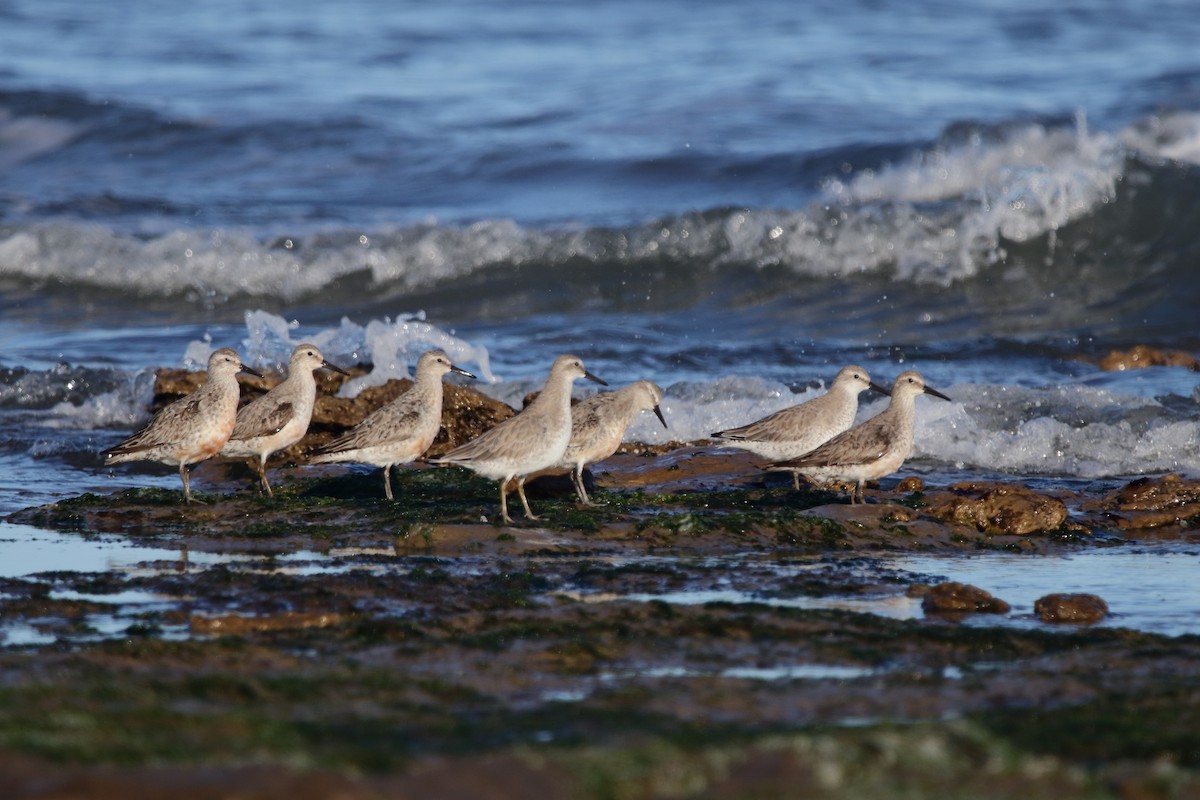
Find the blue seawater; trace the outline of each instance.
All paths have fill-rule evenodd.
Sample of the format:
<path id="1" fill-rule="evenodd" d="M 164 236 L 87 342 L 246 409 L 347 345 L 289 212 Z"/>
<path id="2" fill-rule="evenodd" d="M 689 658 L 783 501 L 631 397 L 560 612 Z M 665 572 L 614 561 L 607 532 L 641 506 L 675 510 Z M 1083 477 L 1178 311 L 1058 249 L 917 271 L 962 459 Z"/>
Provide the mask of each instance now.
<path id="1" fill-rule="evenodd" d="M 331 360 L 375 362 L 380 378 L 406 372 L 423 346 L 447 345 L 505 399 L 538 384 L 555 354 L 575 351 L 614 385 L 650 377 L 666 387 L 669 431 L 639 426 L 632 437 L 695 440 L 819 392 L 843 363 L 862 363 L 881 382 L 914 367 L 955 402 L 920 404 L 915 469 L 936 481 L 997 474 L 1051 482 L 1104 482 L 1165 470 L 1200 472 L 1196 374 L 1182 368 L 1103 374 L 1094 361 L 1110 349 L 1140 343 L 1196 352 L 1200 284 L 1200 14 L 1185 0 L 910 2 L 851 0 L 508 2 L 214 2 L 183 4 L 10 0 L 0 3 L 0 513 L 67 495 L 147 481 L 147 475 L 104 471 L 96 454 L 144 420 L 151 373 L 157 366 L 201 363 L 209 348 L 232 345 L 261 366 L 279 366 L 293 342 L 318 339 Z"/>

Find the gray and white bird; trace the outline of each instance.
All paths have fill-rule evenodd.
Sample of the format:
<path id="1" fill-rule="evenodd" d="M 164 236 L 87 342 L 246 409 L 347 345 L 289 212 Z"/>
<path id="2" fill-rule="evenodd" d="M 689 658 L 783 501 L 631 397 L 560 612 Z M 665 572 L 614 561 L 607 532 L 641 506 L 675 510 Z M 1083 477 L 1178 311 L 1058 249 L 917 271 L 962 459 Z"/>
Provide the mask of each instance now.
<path id="1" fill-rule="evenodd" d="M 852 426 L 857 415 L 859 396 L 864 390 L 873 389 L 885 395 L 889 394 L 889 390 L 872 382 L 867 371 L 859 366 L 851 365 L 843 368 L 838 372 L 827 392 L 800 404 L 785 408 L 747 425 L 712 433 L 710 437 L 722 440 L 722 444 L 746 450 L 775 462 L 785 461 L 804 455 Z M 793 486 L 799 489 L 799 472 L 793 470 Z"/>
<path id="2" fill-rule="evenodd" d="M 315 406 L 317 386 L 314 374 L 317 369 L 325 368 L 346 375 L 345 370 L 326 361 L 317 347 L 311 344 L 299 344 L 290 355 L 287 377 L 273 388 L 238 410 L 234 429 L 220 453 L 225 457 L 250 459 L 259 478 L 262 489 L 269 496 L 274 496 L 265 471 L 266 460 L 274 453 L 298 442 L 307 432 Z"/>
<path id="3" fill-rule="evenodd" d="M 430 463 L 465 466 L 480 475 L 500 482 L 501 515 L 504 522 L 513 524 L 508 512 L 506 496 L 508 483 L 516 478 L 519 496 L 528 519 L 537 520 L 528 503 L 523 486 L 529 475 L 556 466 L 561 462 L 571 437 L 571 388 L 577 378 L 585 378 L 606 386 L 604 381 L 587 371 L 581 359 L 571 355 L 561 355 L 555 360 L 542 390 L 532 402 L 519 413 Z"/>
<path id="4" fill-rule="evenodd" d="M 353 462 L 382 467 L 386 499 L 393 500 L 391 466 L 416 461 L 432 444 L 441 426 L 444 391 L 442 377 L 450 371 L 472 378 L 477 376 L 454 365 L 443 350 L 431 350 L 422 354 L 418 360 L 412 386 L 402 394 L 374 411 L 350 430 L 313 451 L 310 459 L 311 463 Z"/>
<path id="5" fill-rule="evenodd" d="M 812 451 L 799 457 L 768 465 L 768 469 L 790 470 L 799 472 L 821 483 L 836 480 L 855 483 L 850 499 L 853 506 L 856 497 L 864 503 L 863 486 L 866 481 L 880 478 L 895 472 L 911 454 L 914 444 L 915 398 L 923 393 L 949 401 L 949 397 L 928 386 L 918 372 L 909 370 L 900 374 L 894 382 L 888 407 L 876 416 L 834 437 Z"/>
<path id="6" fill-rule="evenodd" d="M 641 380 L 617 391 L 597 393 L 575 404 L 571 409 L 572 419 L 571 438 L 560 465 L 572 468 L 572 480 L 581 502 L 591 506 L 582 478 L 583 470 L 586 464 L 602 460 L 614 454 L 623 440 L 627 427 L 644 411 L 653 411 L 665 428 L 667 424 L 660 407 L 663 394 L 661 387 L 648 380 Z"/>
<path id="7" fill-rule="evenodd" d="M 186 502 L 192 502 L 189 483 L 189 466 L 219 454 L 234 429 L 240 390 L 235 374 L 242 372 L 261 377 L 259 373 L 245 366 L 235 350 L 222 348 L 212 353 L 208 361 L 206 380 L 198 389 L 162 409 L 144 428 L 102 454 L 106 464 L 145 460 L 178 465 Z"/>

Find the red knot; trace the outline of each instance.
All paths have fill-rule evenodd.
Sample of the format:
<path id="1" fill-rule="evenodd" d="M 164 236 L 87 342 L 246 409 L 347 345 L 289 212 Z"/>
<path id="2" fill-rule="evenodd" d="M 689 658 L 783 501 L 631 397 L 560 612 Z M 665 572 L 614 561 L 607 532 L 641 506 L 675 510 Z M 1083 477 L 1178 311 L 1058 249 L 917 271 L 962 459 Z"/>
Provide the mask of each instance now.
<path id="1" fill-rule="evenodd" d="M 543 389 L 529 405 L 515 416 L 505 420 L 481 435 L 437 459 L 431 459 L 431 463 L 464 466 L 483 476 L 500 482 L 501 515 L 504 522 L 513 524 L 508 513 L 506 495 L 509 482 L 516 478 L 518 493 L 528 520 L 538 520 L 530 509 L 524 490 L 524 483 L 530 474 L 559 465 L 571 438 L 571 386 L 576 379 L 583 377 L 606 386 L 604 381 L 588 372 L 579 357 L 563 354 L 555 360 Z"/>
<path id="2" fill-rule="evenodd" d="M 402 394 L 374 411 L 353 428 L 312 452 L 311 463 L 353 462 L 382 467 L 386 500 L 393 500 L 391 481 L 391 466 L 411 462 L 423 455 L 432 444 L 441 426 L 443 398 L 443 375 L 452 372 L 472 378 L 477 376 L 454 365 L 443 350 L 430 350 L 421 355 L 418 361 L 412 386 Z"/>
<path id="3" fill-rule="evenodd" d="M 226 443 L 234 428 L 240 389 L 235 376 L 239 371 L 262 377 L 259 373 L 245 366 L 236 351 L 221 347 L 209 357 L 206 381 L 195 391 L 163 408 L 143 429 L 102 454 L 107 464 L 146 460 L 178 465 L 186 502 L 192 502 L 189 483 L 189 466 L 215 456 Z"/>
<path id="4" fill-rule="evenodd" d="M 947 401 L 951 398 L 926 385 L 920 373 L 910 370 L 900 374 L 894 382 L 888 407 L 878 415 L 836 436 L 805 455 L 769 465 L 768 469 L 795 470 L 821 483 L 833 480 L 852 482 L 855 486 L 851 494 L 851 505 L 856 497 L 863 502 L 863 483 L 894 473 L 910 455 L 914 444 L 913 433 L 916 396 L 925 393 Z"/>
<path id="5" fill-rule="evenodd" d="M 229 458 L 248 458 L 258 475 L 262 489 L 269 496 L 274 496 L 266 474 L 265 465 L 269 456 L 298 442 L 307 433 L 315 404 L 317 387 L 314 372 L 323 367 L 347 375 L 345 370 L 326 361 L 317 347 L 311 344 L 299 344 L 290 355 L 287 377 L 272 389 L 238 410 L 233 431 L 220 453 Z"/>

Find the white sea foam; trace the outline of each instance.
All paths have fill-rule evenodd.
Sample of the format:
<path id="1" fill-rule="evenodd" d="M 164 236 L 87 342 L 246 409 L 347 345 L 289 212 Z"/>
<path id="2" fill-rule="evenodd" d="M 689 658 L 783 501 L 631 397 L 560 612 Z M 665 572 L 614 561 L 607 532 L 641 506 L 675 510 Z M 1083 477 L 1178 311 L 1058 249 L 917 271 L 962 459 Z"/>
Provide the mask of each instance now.
<path id="1" fill-rule="evenodd" d="M 952 402 L 920 398 L 917 403 L 914 458 L 951 467 L 1023 475 L 1054 475 L 1092 478 L 1172 471 L 1200 474 L 1200 423 L 1193 416 L 1170 411 L 1155 399 L 1078 384 L 1037 388 L 960 384 L 945 389 Z M 627 441 L 706 441 L 710 432 L 750 422 L 772 411 L 807 400 L 820 391 L 793 394 L 785 387 L 753 378 L 726 377 L 709 382 L 680 383 L 668 387 L 661 405 L 670 427 L 665 431 L 655 418 L 644 415 L 629 427 Z M 858 416 L 859 423 L 885 409 L 887 398 L 863 399 Z"/>
<path id="2" fill-rule="evenodd" d="M 917 399 L 914 460 L 929 466 L 995 473 L 1093 478 L 1173 471 L 1200 475 L 1200 415 L 1195 414 L 1194 372 L 1159 369 L 1152 373 L 1155 378 L 1108 373 L 1084 376 L 1056 385 L 1026 386 L 968 383 L 940 387 L 954 400 Z M 275 316 L 259 312 L 247 316 L 247 350 L 268 359 L 282 357 L 295 337 L 313 340 L 324 350 L 329 342 L 347 342 L 363 354 L 379 356 L 379 378 L 406 375 L 411 355 L 430 344 L 446 346 L 455 362 L 465 364 L 493 383 L 480 382 L 477 387 L 517 407 L 525 392 L 540 387 L 541 374 L 501 382 L 475 359 L 486 362 L 486 349 L 454 338 L 421 320 L 373 321 L 362 327 L 345 321 L 339 327 L 300 337 L 292 325 Z M 707 380 L 681 381 L 667 386 L 661 405 L 669 427 L 665 429 L 653 415 L 643 414 L 630 425 L 625 440 L 658 443 L 670 441 L 718 443 L 709 439 L 710 432 L 743 424 L 820 394 L 823 388 L 794 393 L 785 385 L 757 377 L 725 376 Z M 147 368 L 116 390 L 101 392 L 81 403 L 61 402 L 39 416 L 38 424 L 50 428 L 92 429 L 133 428 L 145 421 L 153 389 L 154 373 Z M 860 403 L 859 423 L 883 410 L 889 400 L 865 395 Z M 195 342 L 196 351 L 211 349 L 211 343 Z"/>
<path id="3" fill-rule="evenodd" d="M 131 377 L 129 382 L 115 390 L 101 393 L 81 403 L 59 402 L 41 419 L 41 424 L 50 428 L 66 428 L 83 429 L 114 428 L 131 429 L 137 427 L 149 418 L 148 409 L 153 398 L 155 377 L 152 370 L 144 370 Z"/>
<path id="4" fill-rule="evenodd" d="M 1063 475 L 1090 478 L 1169 471 L 1200 472 L 1200 424 L 1193 417 L 1171 412 L 1155 400 L 1081 385 L 1054 386 L 1034 389 L 997 386 L 959 385 L 948 390 L 954 403 L 919 403 L 916 430 L 916 455 L 964 467 L 1020 474 Z"/>
<path id="5" fill-rule="evenodd" d="M 425 321 L 423 314 L 400 315 L 397 319 L 371 320 L 364 326 L 343 317 L 339 327 L 302 334 L 298 320 L 289 321 L 271 312 L 257 310 L 246 312 L 247 337 L 242 342 L 241 356 L 247 363 L 279 371 L 283 370 L 293 349 L 299 344 L 307 342 L 316 345 L 331 363 L 348 366 L 368 361 L 374 366 L 369 374 L 348 381 L 341 389 L 341 396 L 354 397 L 366 387 L 382 385 L 391 379 L 411 377 L 409 365 L 414 364 L 422 352 L 434 348 L 444 349 L 455 364 L 475 373 L 482 380 L 493 384 L 500 379 L 491 371 L 489 353 L 485 347 L 469 343 Z M 190 342 L 184 362 L 194 366 L 203 365 L 215 347 L 210 339 Z"/>
<path id="6" fill-rule="evenodd" d="M 858 174 L 848 181 L 831 180 L 825 188 L 831 200 L 857 212 L 846 219 L 852 229 L 870 223 L 858 236 L 842 233 L 837 240 L 846 239 L 845 257 L 870 270 L 892 262 L 898 277 L 922 283 L 949 283 L 977 274 L 982 268 L 1003 258 L 1003 240 L 1023 242 L 1052 233 L 1114 199 L 1126 155 L 1115 135 L 1089 133 L 1081 114 L 1074 129 L 1050 128 L 1034 123 L 1009 132 L 998 139 L 975 134 L 966 141 L 915 153 L 909 161 Z"/>
<path id="7" fill-rule="evenodd" d="M 464 225 L 423 224 L 365 232 L 345 230 L 269 239 L 239 229 L 179 230 L 157 235 L 125 235 L 97 225 L 66 223 L 21 226 L 0 232 L 0 274 L 41 282 L 90 285 L 148 296 L 186 295 L 197 302 L 219 303 L 238 296 L 260 296 L 295 301 L 338 290 L 343 282 L 393 294 L 439 286 L 490 268 L 538 271 L 577 261 L 613 265 L 668 261 L 712 267 L 779 266 L 814 277 L 886 272 L 898 280 L 942 285 L 970 278 L 1004 257 L 1004 244 L 1050 236 L 1113 200 L 1129 156 L 1200 164 L 1200 113 L 1176 113 L 1149 117 L 1116 132 L 1091 131 L 1081 116 L 1073 127 L 1032 124 L 949 139 L 894 163 L 828 181 L 821 201 L 799 208 L 725 210 L 683 214 L 621 229 L 579 227 L 533 228 L 500 218 Z"/>
<path id="8" fill-rule="evenodd" d="M 1152 116 L 1120 132 L 1120 139 L 1125 146 L 1138 151 L 1149 157 L 1191 164 L 1200 164 L 1200 112 L 1175 112 Z"/>

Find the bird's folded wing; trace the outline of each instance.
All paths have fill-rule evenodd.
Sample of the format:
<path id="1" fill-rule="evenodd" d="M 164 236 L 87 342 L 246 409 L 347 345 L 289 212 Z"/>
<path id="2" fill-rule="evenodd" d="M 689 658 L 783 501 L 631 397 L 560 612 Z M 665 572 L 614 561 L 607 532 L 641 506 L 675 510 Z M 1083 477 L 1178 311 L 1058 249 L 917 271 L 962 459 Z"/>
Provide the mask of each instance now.
<path id="1" fill-rule="evenodd" d="M 886 456 L 891 447 L 891 441 L 882 428 L 867 425 L 863 425 L 840 434 L 807 454 L 779 463 L 778 466 L 793 468 L 860 465 L 873 463 Z"/>
<path id="2" fill-rule="evenodd" d="M 233 432 L 230 437 L 231 440 L 241 440 L 273 435 L 278 432 L 294 418 L 296 411 L 294 404 L 290 402 L 257 405 L 253 402 L 238 412 Z"/>

